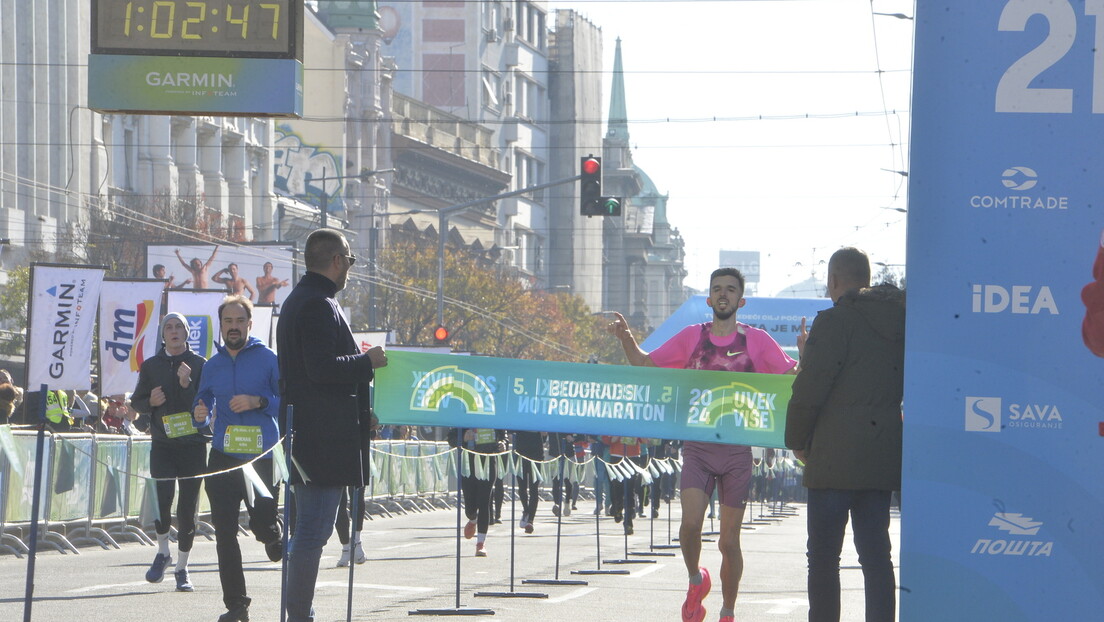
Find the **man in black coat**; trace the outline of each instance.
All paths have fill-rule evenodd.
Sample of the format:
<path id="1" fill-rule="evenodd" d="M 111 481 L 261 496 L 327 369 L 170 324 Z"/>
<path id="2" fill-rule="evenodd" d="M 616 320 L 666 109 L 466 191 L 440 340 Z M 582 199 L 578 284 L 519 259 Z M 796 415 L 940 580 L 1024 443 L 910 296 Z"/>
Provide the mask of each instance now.
<path id="1" fill-rule="evenodd" d="M 356 260 L 342 232 L 325 228 L 314 231 L 307 239 L 304 257 L 307 272 L 283 304 L 277 336 L 281 380 L 283 384 L 284 428 L 292 433 L 292 456 L 291 483 L 297 511 L 296 522 L 288 556 L 287 605 L 289 622 L 313 621 L 312 603 L 322 549 L 332 533 L 343 487 L 363 487 L 368 478 L 369 463 L 368 448 L 372 425 L 368 389 L 374 369 L 387 365 L 386 353 L 378 346 L 362 354 L 347 321 L 334 296 L 345 287 L 350 269 Z"/>

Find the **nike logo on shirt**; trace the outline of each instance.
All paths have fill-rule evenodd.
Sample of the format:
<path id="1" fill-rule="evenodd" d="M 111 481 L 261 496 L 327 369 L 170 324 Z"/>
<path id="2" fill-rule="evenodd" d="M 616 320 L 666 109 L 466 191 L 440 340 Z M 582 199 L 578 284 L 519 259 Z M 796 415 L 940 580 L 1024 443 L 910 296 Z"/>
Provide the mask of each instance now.
<path id="1" fill-rule="evenodd" d="M 735 352 L 727 351 L 726 354 L 730 357 L 737 356 L 744 353 L 744 351 L 739 351 Z"/>

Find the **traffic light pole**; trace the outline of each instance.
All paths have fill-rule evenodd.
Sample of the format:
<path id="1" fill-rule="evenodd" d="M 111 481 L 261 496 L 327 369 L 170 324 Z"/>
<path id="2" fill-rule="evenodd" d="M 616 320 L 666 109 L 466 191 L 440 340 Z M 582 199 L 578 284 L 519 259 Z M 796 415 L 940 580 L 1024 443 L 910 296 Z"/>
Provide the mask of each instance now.
<path id="1" fill-rule="evenodd" d="M 444 301 L 443 297 L 444 279 L 444 254 L 448 220 L 451 215 L 472 207 L 492 202 L 500 199 L 509 198 L 535 191 L 581 180 L 582 175 L 574 176 L 505 193 L 478 199 L 461 204 L 446 207 L 439 210 L 437 263 L 438 273 L 436 299 L 436 318 L 438 326 L 443 326 Z"/>

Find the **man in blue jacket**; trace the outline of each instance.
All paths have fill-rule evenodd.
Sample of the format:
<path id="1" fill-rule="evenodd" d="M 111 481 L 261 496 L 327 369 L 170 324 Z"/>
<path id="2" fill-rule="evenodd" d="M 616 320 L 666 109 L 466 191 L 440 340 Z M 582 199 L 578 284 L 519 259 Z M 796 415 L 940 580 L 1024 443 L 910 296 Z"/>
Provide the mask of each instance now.
<path id="1" fill-rule="evenodd" d="M 344 288 L 356 259 L 342 233 L 324 227 L 309 234 L 303 255 L 307 272 L 283 303 L 277 338 L 286 412 L 292 447 L 291 483 L 297 510 L 295 529 L 289 548 L 286 595 L 288 622 L 308 622 L 314 619 L 312 603 L 322 549 L 332 533 L 343 487 L 352 487 L 358 500 L 368 479 L 368 447 L 372 426 L 368 387 L 374 369 L 387 365 L 386 353 L 378 345 L 362 354 L 341 308 L 333 296 Z M 350 505 L 359 512 L 359 501 Z"/>
<path id="2" fill-rule="evenodd" d="M 212 417 L 212 447 L 208 462 L 209 472 L 221 474 L 208 477 L 206 485 L 216 537 L 216 547 L 223 598 L 227 611 L 217 622 L 247 622 L 250 600 L 247 596 L 240 548 L 237 538 L 241 501 L 248 500 L 246 487 L 252 485 L 240 468 L 249 462 L 268 490 L 257 491 L 252 507 L 248 507 L 251 529 L 258 541 L 263 542 L 270 560 L 279 561 L 283 555 L 282 532 L 277 520 L 277 503 L 279 488 L 274 482 L 270 449 L 278 442 L 279 376 L 276 354 L 259 340 L 249 335 L 253 304 L 240 294 L 226 297 L 218 309 L 222 341 L 215 355 L 205 364 L 193 410 L 196 423 L 207 424 L 208 417 Z"/>

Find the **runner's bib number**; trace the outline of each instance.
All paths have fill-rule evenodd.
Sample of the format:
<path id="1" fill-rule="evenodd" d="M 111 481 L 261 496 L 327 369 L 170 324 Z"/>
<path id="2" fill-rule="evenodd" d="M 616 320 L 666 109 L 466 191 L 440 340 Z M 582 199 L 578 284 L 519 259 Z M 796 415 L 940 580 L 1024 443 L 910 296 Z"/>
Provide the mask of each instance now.
<path id="1" fill-rule="evenodd" d="M 177 438 L 190 435 L 197 434 L 198 431 L 192 423 L 193 419 L 191 414 L 187 412 L 181 412 L 161 416 L 167 437 L 172 438 Z"/>
<path id="2" fill-rule="evenodd" d="M 480 428 L 476 430 L 476 444 L 480 445 L 489 444 L 493 444 L 497 442 L 496 434 L 496 430 Z"/>
<path id="3" fill-rule="evenodd" d="M 260 426 L 229 425 L 226 429 L 223 450 L 228 453 L 257 455 L 263 451 L 263 434 Z"/>

